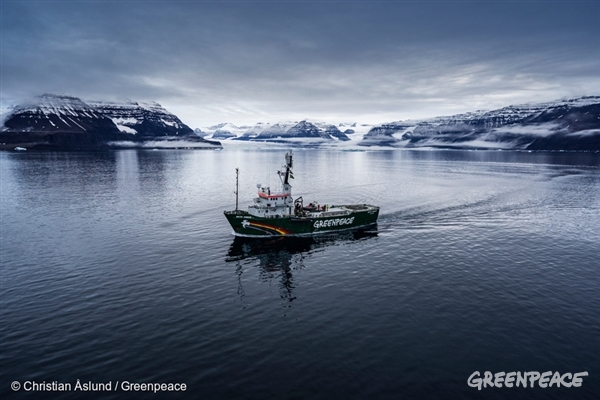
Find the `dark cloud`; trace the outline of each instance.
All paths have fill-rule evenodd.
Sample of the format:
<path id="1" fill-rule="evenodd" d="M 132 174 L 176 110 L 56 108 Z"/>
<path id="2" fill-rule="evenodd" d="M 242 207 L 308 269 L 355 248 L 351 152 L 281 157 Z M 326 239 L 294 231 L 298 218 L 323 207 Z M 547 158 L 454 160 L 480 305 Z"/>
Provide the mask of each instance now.
<path id="1" fill-rule="evenodd" d="M 537 101 L 600 92 L 600 5 L 596 2 L 562 2 L 544 1 L 512 2 L 430 1 L 351 1 L 233 2 L 50 1 L 46 2 L 2 2 L 2 102 L 11 101 L 45 92 L 67 93 L 90 99 L 118 99 L 157 100 L 194 127 L 224 121 L 246 123 L 264 120 L 307 118 L 384 121 L 502 106 L 516 102 Z"/>

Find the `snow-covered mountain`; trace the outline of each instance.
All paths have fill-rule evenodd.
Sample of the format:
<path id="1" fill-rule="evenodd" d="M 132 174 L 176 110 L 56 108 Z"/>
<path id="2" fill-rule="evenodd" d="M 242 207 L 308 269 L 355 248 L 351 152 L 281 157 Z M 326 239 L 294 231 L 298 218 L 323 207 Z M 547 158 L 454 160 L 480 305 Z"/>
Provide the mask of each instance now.
<path id="1" fill-rule="evenodd" d="M 75 96 L 45 94 L 29 102 L 15 106 L 4 122 L 3 131 L 38 132 L 87 132 L 101 130 L 107 133 L 118 133 L 119 131 L 109 118 L 105 117 L 94 108 Z"/>
<path id="2" fill-rule="evenodd" d="M 197 134 L 215 139 L 224 140 L 259 141 L 260 142 L 275 142 L 279 143 L 283 142 L 311 144 L 324 143 L 330 141 L 349 141 L 350 139 L 345 132 L 340 131 L 338 127 L 334 125 L 321 122 L 314 122 L 303 120 L 301 121 L 286 121 L 273 124 L 260 122 L 252 126 L 236 126 L 230 123 L 223 123 L 209 127 L 197 129 Z M 350 131 L 347 133 L 354 133 L 354 131 Z"/>
<path id="3" fill-rule="evenodd" d="M 156 102 L 144 103 L 129 101 L 119 103 L 94 101 L 87 103 L 102 115 L 111 119 L 120 131 L 129 134 L 147 136 L 184 136 L 193 134 L 193 130 L 182 122 L 178 117 L 169 112 Z"/>
<path id="4" fill-rule="evenodd" d="M 565 99 L 547 103 L 510 106 L 491 111 L 480 111 L 419 121 L 401 121 L 384 124 L 374 127 L 366 134 L 360 144 L 369 146 L 469 148 L 485 148 L 543 150 L 600 150 L 600 96 L 589 96 L 572 99 Z"/>
<path id="5" fill-rule="evenodd" d="M 195 130 L 197 134 L 199 134 L 204 137 L 209 137 L 213 139 L 221 140 L 239 137 L 244 134 L 247 130 L 251 128 L 250 126 L 241 126 L 239 127 L 233 124 L 229 123 L 221 123 L 216 125 L 200 129 Z"/>
<path id="6" fill-rule="evenodd" d="M 194 134 L 191 129 L 157 103 L 145 103 L 125 102 L 121 103 L 85 102 L 76 97 L 64 95 L 45 94 L 27 103 L 15 106 L 5 118 L 0 134 L 0 148 L 26 147 L 31 148 L 64 149 L 91 149 L 115 147 L 144 147 L 150 143 L 152 147 L 220 147 L 220 143 L 207 141 Z"/>
<path id="7" fill-rule="evenodd" d="M 411 120 L 392 122 L 373 126 L 354 122 L 345 122 L 334 124 L 311 120 L 282 121 L 275 123 L 259 122 L 252 126 L 237 126 L 228 122 L 193 130 L 157 103 L 84 101 L 74 96 L 45 94 L 30 102 L 2 110 L 3 125 L 0 131 L 0 148 L 10 149 L 17 146 L 58 149 L 91 149 L 115 147 L 220 147 L 220 143 L 209 139 L 225 141 L 272 143 L 300 146 L 366 146 L 506 149 L 600 151 L 600 96 L 588 96 L 545 103 L 514 105 L 491 111 L 478 111 L 423 120 Z"/>

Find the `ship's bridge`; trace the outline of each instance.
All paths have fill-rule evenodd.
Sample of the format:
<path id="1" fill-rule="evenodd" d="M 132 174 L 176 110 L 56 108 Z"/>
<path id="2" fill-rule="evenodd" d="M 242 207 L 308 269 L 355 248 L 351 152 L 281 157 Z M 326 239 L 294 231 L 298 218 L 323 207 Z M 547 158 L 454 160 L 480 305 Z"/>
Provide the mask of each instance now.
<path id="1" fill-rule="evenodd" d="M 282 171 L 277 171 L 281 183 L 280 190 L 271 192 L 270 187 L 264 187 L 259 183 L 257 185 L 258 193 L 258 197 L 254 198 L 254 204 L 248 207 L 248 212 L 252 215 L 262 217 L 276 217 L 291 216 L 294 203 L 291 192 L 292 188 L 288 179 L 293 179 L 292 170 L 292 152 L 286 154 L 286 164 Z"/>
<path id="2" fill-rule="evenodd" d="M 248 207 L 248 212 L 252 215 L 262 217 L 281 217 L 291 215 L 292 211 L 293 199 L 291 195 L 291 186 L 288 184 L 284 184 L 280 191 L 272 192 L 269 187 L 258 187 L 258 197 L 254 197 L 254 204 Z"/>

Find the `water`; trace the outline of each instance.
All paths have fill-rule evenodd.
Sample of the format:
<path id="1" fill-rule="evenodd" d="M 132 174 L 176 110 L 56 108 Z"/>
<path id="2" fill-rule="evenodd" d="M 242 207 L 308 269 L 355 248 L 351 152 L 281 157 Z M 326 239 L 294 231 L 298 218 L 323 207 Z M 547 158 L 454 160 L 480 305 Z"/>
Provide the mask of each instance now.
<path id="1" fill-rule="evenodd" d="M 305 239 L 240 240 L 234 238 L 221 211 L 235 207 L 235 166 L 240 168 L 240 206 L 246 207 L 259 184 L 276 186 L 275 172 L 283 163 L 283 151 L 227 149 L 223 151 L 120 151 L 101 153 L 0 153 L 1 191 L 1 311 L 0 396 L 6 398 L 32 397 L 11 390 L 10 382 L 123 382 L 187 383 L 187 392 L 171 396 L 209 399 L 318 398 L 517 398 L 597 398 L 600 393 L 600 241 L 600 154 L 436 151 L 352 151 L 296 150 L 293 194 L 324 203 L 371 203 L 382 207 L 376 229 Z M 589 372 L 581 388 L 470 388 L 466 381 L 473 372 L 528 371 Z M 100 398 L 125 397 L 122 390 L 87 395 Z M 50 398 L 81 398 L 81 392 L 51 393 Z M 129 393 L 127 397 L 150 398 L 153 393 Z"/>

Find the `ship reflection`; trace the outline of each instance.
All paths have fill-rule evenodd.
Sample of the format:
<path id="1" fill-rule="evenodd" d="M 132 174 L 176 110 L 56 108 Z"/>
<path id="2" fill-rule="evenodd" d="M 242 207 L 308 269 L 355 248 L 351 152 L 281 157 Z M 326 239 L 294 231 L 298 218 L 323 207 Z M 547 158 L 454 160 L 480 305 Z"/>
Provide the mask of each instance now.
<path id="1" fill-rule="evenodd" d="M 282 299 L 291 302 L 296 298 L 293 293 L 295 286 L 293 272 L 305 268 L 304 261 L 312 254 L 323 250 L 327 247 L 333 245 L 345 244 L 356 241 L 368 240 L 377 236 L 377 224 L 366 229 L 309 237 L 291 237 L 253 238 L 235 237 L 230 247 L 225 262 L 235 262 L 238 279 L 238 294 L 242 299 L 245 295 L 241 277 L 244 272 L 244 266 L 259 262 L 259 279 L 263 281 L 271 281 L 279 277 L 279 294 Z"/>

